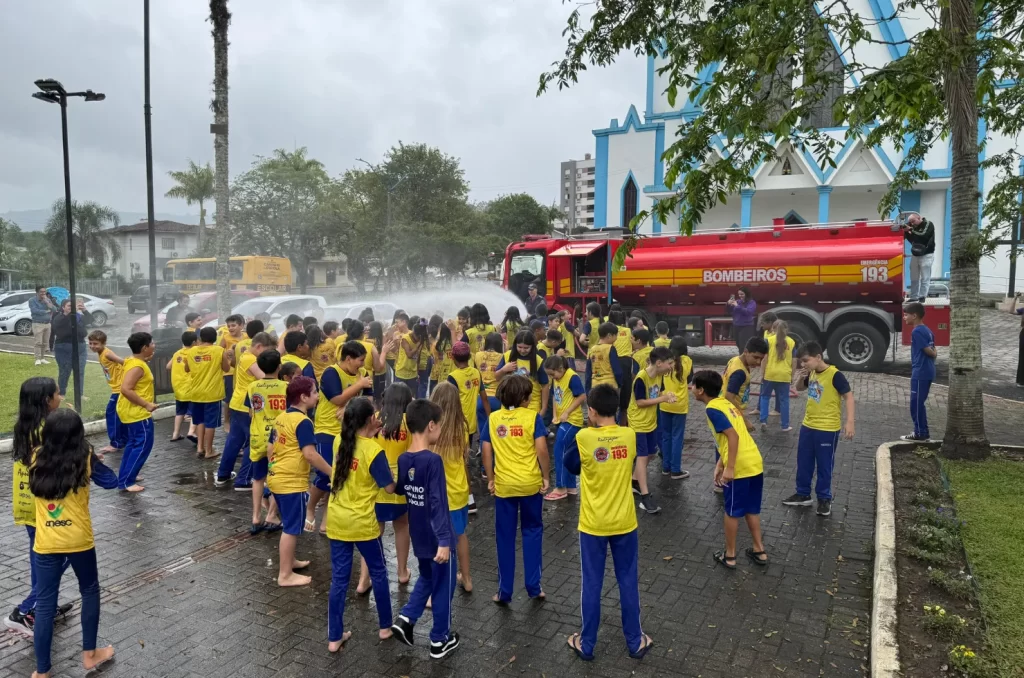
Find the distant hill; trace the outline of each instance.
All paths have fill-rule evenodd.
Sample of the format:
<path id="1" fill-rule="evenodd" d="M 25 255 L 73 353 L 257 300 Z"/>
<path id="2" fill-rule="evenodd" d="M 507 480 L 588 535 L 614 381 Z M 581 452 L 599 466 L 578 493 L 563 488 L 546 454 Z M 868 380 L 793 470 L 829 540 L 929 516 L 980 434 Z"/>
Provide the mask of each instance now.
<path id="1" fill-rule="evenodd" d="M 24 232 L 43 231 L 51 213 L 51 209 L 38 209 L 34 210 L 9 211 L 5 213 L 0 213 L 0 218 L 16 223 Z M 155 220 L 167 220 L 190 224 L 199 223 L 199 214 L 178 214 L 155 212 Z M 147 219 L 147 214 L 143 212 L 119 211 L 121 224 L 132 224 Z"/>

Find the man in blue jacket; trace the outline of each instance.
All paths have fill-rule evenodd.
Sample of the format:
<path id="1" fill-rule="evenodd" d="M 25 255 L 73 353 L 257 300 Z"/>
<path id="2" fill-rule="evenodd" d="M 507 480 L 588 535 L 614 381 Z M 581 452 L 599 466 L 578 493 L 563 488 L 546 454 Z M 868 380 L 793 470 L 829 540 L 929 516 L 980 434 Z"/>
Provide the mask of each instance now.
<path id="1" fill-rule="evenodd" d="M 45 287 L 36 287 L 36 297 L 29 300 L 28 304 L 31 315 L 32 329 L 34 337 L 35 366 L 50 363 L 45 358 L 45 353 L 49 345 L 49 338 L 52 314 L 58 310 L 50 299 Z"/>

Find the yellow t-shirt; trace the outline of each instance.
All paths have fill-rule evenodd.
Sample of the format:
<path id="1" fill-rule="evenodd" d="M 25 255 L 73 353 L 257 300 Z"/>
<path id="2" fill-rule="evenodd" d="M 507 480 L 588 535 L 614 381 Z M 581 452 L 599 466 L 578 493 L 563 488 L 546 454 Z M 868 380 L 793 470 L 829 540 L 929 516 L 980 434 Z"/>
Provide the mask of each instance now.
<path id="1" fill-rule="evenodd" d="M 123 367 L 126 375 L 132 369 L 138 368 L 142 369 L 142 375 L 136 383 L 134 391 L 146 402 L 155 402 L 154 383 L 151 371 L 146 361 L 133 357 L 126 359 Z M 128 424 L 150 419 L 152 415 L 148 410 L 127 400 L 122 393 L 117 400 L 116 411 L 118 417 L 123 424 Z"/>
<path id="2" fill-rule="evenodd" d="M 237 341 L 231 349 L 233 353 L 234 364 L 237 372 L 237 365 L 239 364 L 241 356 L 245 354 L 251 347 L 253 341 L 248 336 L 244 336 L 243 338 Z"/>
<path id="3" fill-rule="evenodd" d="M 627 411 L 629 426 L 637 432 L 644 433 L 655 431 L 657 427 L 657 420 L 658 406 L 650 406 L 640 407 L 637 403 L 636 387 L 638 383 L 642 384 L 647 399 L 652 400 L 660 397 L 663 387 L 663 376 L 652 376 L 646 368 L 638 373 L 632 383 L 633 392 L 631 396 Z"/>
<path id="4" fill-rule="evenodd" d="M 662 337 L 658 336 L 660 337 L 655 338 L 653 343 L 655 347 L 669 347 L 671 343 L 671 339 L 667 337 Z"/>
<path id="5" fill-rule="evenodd" d="M 628 326 L 620 326 L 614 346 L 619 357 L 622 358 L 631 356 L 633 352 L 632 348 L 631 331 Z"/>
<path id="6" fill-rule="evenodd" d="M 397 437 L 393 439 L 387 439 L 380 433 L 376 438 L 377 443 L 384 451 L 393 476 L 397 482 L 398 466 L 398 458 L 408 450 L 410 439 L 403 415 L 403 421 Z M 403 495 L 387 493 L 382 489 L 377 495 L 376 502 L 384 504 L 405 504 L 406 500 Z"/>
<path id="7" fill-rule="evenodd" d="M 763 472 L 763 462 L 758 448 L 749 433 L 741 411 L 737 410 L 734 405 L 723 397 L 719 397 L 710 401 L 706 406 L 706 412 L 718 411 L 722 413 L 736 432 L 738 438 L 737 457 L 734 469 L 734 478 L 739 479 L 747 477 L 757 476 Z M 723 464 L 728 465 L 728 440 L 726 434 L 717 432 L 710 416 L 708 416 L 708 423 L 717 445 Z"/>
<path id="8" fill-rule="evenodd" d="M 502 354 L 495 351 L 481 351 L 475 354 L 475 363 L 481 374 L 481 378 L 485 391 L 488 396 L 496 396 L 497 380 L 495 372 L 498 365 L 502 359 Z"/>
<path id="9" fill-rule="evenodd" d="M 231 352 L 236 360 L 235 365 L 238 364 L 237 360 L 244 351 L 235 352 L 235 347 L 244 341 L 248 342 L 245 346 L 246 350 L 251 344 L 251 340 L 243 333 L 238 337 L 232 336 L 227 330 L 226 326 L 218 329 L 219 337 L 218 345 L 223 341 L 223 348 L 225 352 Z M 231 366 L 224 374 L 234 374 Z"/>
<path id="10" fill-rule="evenodd" d="M 370 467 L 376 458 L 384 453 L 376 440 L 357 436 L 349 474 L 340 490 L 329 494 L 329 501 L 327 511 L 327 534 L 330 539 L 351 542 L 367 541 L 377 539 L 379 535 L 379 526 L 376 518 L 374 504 L 379 491 L 383 491 L 371 474 Z M 340 438 L 335 438 L 333 450 L 335 463 L 332 472 L 332 487 L 338 468 Z"/>
<path id="11" fill-rule="evenodd" d="M 635 351 L 632 356 L 633 360 L 636 365 L 633 372 L 638 372 L 646 368 L 649 361 L 649 356 L 654 347 L 650 346 L 645 346 Z"/>
<path id="12" fill-rule="evenodd" d="M 829 365 L 822 373 L 811 371 L 808 377 L 808 397 L 803 425 L 812 429 L 831 432 L 840 430 L 842 426 L 841 421 L 841 405 L 842 397 L 833 384 L 834 377 L 839 372 L 837 366 Z"/>
<path id="13" fill-rule="evenodd" d="M 535 412 L 540 412 L 542 400 L 542 386 L 538 379 L 540 374 L 545 374 L 542 367 L 543 359 L 540 355 L 538 350 L 538 355 L 535 360 L 536 364 L 536 376 L 531 376 L 531 364 L 529 360 L 516 358 L 517 369 L 514 374 L 524 376 L 530 379 L 533 385 L 530 398 L 529 408 Z M 505 352 L 503 358 L 506 364 L 512 362 L 512 350 Z"/>
<path id="14" fill-rule="evenodd" d="M 228 407 L 232 410 L 243 412 L 248 412 L 245 401 L 249 386 L 256 380 L 255 376 L 251 373 L 250 368 L 257 363 L 257 357 L 250 352 L 247 351 L 242 354 L 238 364 L 234 380 L 232 396 Z"/>
<path id="15" fill-rule="evenodd" d="M 517 407 L 512 409 L 502 409 L 491 414 L 489 421 L 489 441 L 493 450 L 494 462 L 495 495 L 502 498 L 524 496 L 530 496 L 539 492 L 542 485 L 542 478 L 535 448 L 535 438 L 538 432 L 538 412 L 530 408 Z M 543 437 L 547 432 L 540 429 L 539 434 Z"/>
<path id="16" fill-rule="evenodd" d="M 617 387 L 618 384 L 611 366 L 610 357 L 610 353 L 614 346 L 613 344 L 604 344 L 598 343 L 591 345 L 588 354 L 588 358 L 591 364 L 591 387 L 603 384 L 608 384 Z"/>
<path id="17" fill-rule="evenodd" d="M 221 366 L 224 350 L 221 346 L 214 345 L 196 345 L 191 348 L 190 356 L 191 360 L 190 369 L 192 376 L 192 391 L 191 402 L 208 403 L 223 401 L 225 394 L 225 387 Z"/>
<path id="18" fill-rule="evenodd" d="M 455 364 L 452 355 L 452 346 L 448 345 L 442 353 L 438 348 L 438 343 L 435 342 L 431 350 L 434 360 L 430 376 L 431 380 L 439 383 L 445 381 L 455 368 Z"/>
<path id="19" fill-rule="evenodd" d="M 740 413 L 742 417 L 750 397 L 750 375 L 749 371 L 743 362 L 742 356 L 735 356 L 727 364 L 723 380 L 723 392 L 727 391 L 730 380 L 733 373 L 738 371 L 742 371 L 744 375 L 744 381 L 737 394 L 739 398 L 742 408 Z"/>
<path id="20" fill-rule="evenodd" d="M 292 363 L 298 365 L 300 374 L 305 370 L 306 366 L 310 364 L 310 361 L 302 358 L 294 354 L 284 354 L 281 359 L 282 363 Z"/>
<path id="21" fill-rule="evenodd" d="M 333 339 L 328 337 L 321 344 L 311 351 L 310 363 L 312 363 L 315 377 L 319 381 L 324 371 L 330 366 L 337 362 L 337 348 Z"/>
<path id="22" fill-rule="evenodd" d="M 469 485 L 465 462 L 464 454 L 469 445 L 468 431 L 464 441 L 462 453 L 450 460 L 445 455 L 441 455 L 445 473 L 448 503 L 450 512 L 457 510 L 469 505 Z"/>
<path id="23" fill-rule="evenodd" d="M 561 334 L 565 343 L 565 353 L 567 358 L 574 359 L 576 355 L 576 351 L 575 338 L 572 332 L 568 330 L 565 323 L 562 323 L 559 328 Z"/>
<path id="24" fill-rule="evenodd" d="M 792 381 L 793 365 L 793 350 L 795 346 L 795 340 L 791 337 L 786 336 L 786 343 L 785 358 L 779 359 L 777 352 L 777 336 L 772 334 L 767 339 L 769 349 L 765 359 L 764 380 L 776 382 L 788 382 Z"/>
<path id="25" fill-rule="evenodd" d="M 95 548 L 89 506 L 89 486 L 88 482 L 85 486 L 67 494 L 63 499 L 49 500 L 35 497 L 35 523 L 36 531 L 33 551 L 38 554 L 76 553 Z"/>
<path id="26" fill-rule="evenodd" d="M 497 332 L 493 324 L 470 326 L 465 332 L 472 354 L 483 351 L 487 334 Z"/>
<path id="27" fill-rule="evenodd" d="M 578 432 L 576 440 L 580 458 L 580 503 L 578 528 L 580 532 L 596 536 L 608 536 L 628 533 L 638 528 L 631 486 L 633 463 L 636 457 L 636 434 L 631 428 L 614 425 L 605 427 L 585 428 Z"/>
<path id="28" fill-rule="evenodd" d="M 35 499 L 29 488 L 29 482 L 28 465 L 15 460 L 13 464 L 12 489 L 14 523 L 18 525 L 35 526 Z"/>
<path id="29" fill-rule="evenodd" d="M 665 391 L 671 392 L 676 395 L 676 403 L 662 402 L 658 408 L 663 412 L 677 414 L 687 414 L 689 407 L 689 395 L 688 382 L 689 376 L 692 371 L 692 359 L 688 356 L 679 356 L 682 364 L 682 378 L 677 380 L 675 368 L 663 377 L 663 386 Z"/>
<path id="30" fill-rule="evenodd" d="M 373 341 L 363 339 L 358 342 L 363 345 L 366 350 L 366 354 L 364 362 L 364 368 L 367 374 L 373 374 L 375 373 L 373 365 L 373 349 L 376 347 Z"/>
<path id="31" fill-rule="evenodd" d="M 417 377 L 418 373 L 418 358 L 411 357 L 407 354 L 406 347 L 406 342 L 414 344 L 411 331 L 401 335 L 395 367 L 395 377 L 401 379 L 413 379 Z"/>
<path id="32" fill-rule="evenodd" d="M 250 426 L 249 449 L 249 457 L 252 462 L 258 461 L 266 457 L 267 443 L 276 418 L 287 410 L 286 397 L 287 383 L 276 378 L 264 378 L 252 382 L 247 389 L 247 398 L 249 402 L 252 414 Z"/>
<path id="33" fill-rule="evenodd" d="M 99 355 L 99 361 L 107 382 L 111 389 L 112 394 L 119 394 L 121 385 L 123 378 L 123 366 L 115 361 L 111 360 L 110 356 L 117 356 L 113 352 L 108 349 L 104 349 Z"/>
<path id="34" fill-rule="evenodd" d="M 470 435 L 474 434 L 478 431 L 477 410 L 481 387 L 481 373 L 474 367 L 455 368 L 448 377 L 448 381 L 454 381 L 459 393 L 460 401 L 467 425 L 467 430 Z"/>
<path id="35" fill-rule="evenodd" d="M 322 433 L 337 436 L 341 434 L 341 421 L 337 416 L 339 407 L 330 401 L 322 388 L 318 392 L 318 401 L 315 413 L 314 425 L 316 433 Z M 333 365 L 324 371 L 330 381 L 335 373 L 339 376 L 342 391 L 333 395 L 335 397 L 353 385 L 367 372 L 361 367 L 356 375 L 351 375 L 339 366 Z"/>
<path id="36" fill-rule="evenodd" d="M 570 368 L 566 370 L 561 378 L 552 381 L 552 391 L 553 411 L 556 417 L 560 417 L 562 413 L 566 410 L 578 396 L 572 392 L 571 383 L 573 378 L 577 378 L 579 390 L 583 393 L 584 385 L 578 374 Z M 569 416 L 567 423 L 577 427 L 583 427 L 584 423 L 582 407 L 577 407 Z"/>
<path id="37" fill-rule="evenodd" d="M 301 451 L 303 444 L 316 446 L 312 423 L 306 414 L 298 410 L 290 409 L 275 419 L 270 442 L 274 445 L 268 460 L 267 488 L 274 494 L 288 494 L 308 491 L 309 485 L 310 465 Z M 303 441 L 298 440 L 301 434 Z"/>
<path id="38" fill-rule="evenodd" d="M 185 363 L 190 360 L 191 348 L 182 347 L 173 355 L 171 363 L 171 378 L 172 386 L 176 400 L 184 402 L 191 402 L 192 390 L 192 378 L 191 373 L 185 371 Z"/>

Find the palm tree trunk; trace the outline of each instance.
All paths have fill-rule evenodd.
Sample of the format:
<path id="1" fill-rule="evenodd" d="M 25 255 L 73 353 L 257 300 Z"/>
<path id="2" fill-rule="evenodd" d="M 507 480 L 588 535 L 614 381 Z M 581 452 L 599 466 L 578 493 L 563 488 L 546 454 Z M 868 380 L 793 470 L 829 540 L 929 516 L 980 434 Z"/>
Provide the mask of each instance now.
<path id="1" fill-rule="evenodd" d="M 229 184 L 228 160 L 229 156 L 228 125 L 228 28 L 231 16 L 227 6 L 227 0 L 210 0 L 210 19 L 213 26 L 214 54 L 215 65 L 213 111 L 216 128 L 215 139 L 215 173 L 216 231 L 215 235 L 216 249 L 217 309 L 222 324 L 231 312 L 229 251 L 230 245 Z"/>
<path id="2" fill-rule="evenodd" d="M 951 0 L 949 7 L 942 12 L 941 21 L 942 29 L 954 49 L 965 55 L 963 59 L 947 70 L 944 77 L 945 95 L 950 118 L 952 154 L 951 189 L 951 259 L 950 278 L 951 318 L 950 367 L 947 421 L 941 454 L 953 458 L 985 458 L 990 452 L 985 432 L 981 376 L 981 358 L 979 284 L 980 241 L 979 226 L 978 144 L 979 121 L 975 95 L 978 73 L 977 60 L 973 53 L 977 30 L 976 10 L 973 0 Z"/>
<path id="3" fill-rule="evenodd" d="M 205 209 L 203 200 L 199 200 L 198 203 L 200 208 L 199 225 L 197 236 L 196 252 L 200 254 L 203 250 L 203 245 L 205 238 L 206 223 L 205 220 Z"/>

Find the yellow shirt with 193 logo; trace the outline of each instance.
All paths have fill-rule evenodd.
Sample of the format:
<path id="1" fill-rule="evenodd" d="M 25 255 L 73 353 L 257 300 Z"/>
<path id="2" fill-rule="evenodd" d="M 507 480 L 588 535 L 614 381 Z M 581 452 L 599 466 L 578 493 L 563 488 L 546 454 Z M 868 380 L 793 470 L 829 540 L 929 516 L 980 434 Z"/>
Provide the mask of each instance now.
<path id="1" fill-rule="evenodd" d="M 636 433 L 630 428 L 614 425 L 605 427 L 585 428 L 578 432 L 574 443 L 579 451 L 581 488 L 578 531 L 596 536 L 624 535 L 638 528 L 631 486 L 633 463 L 636 457 Z"/>

